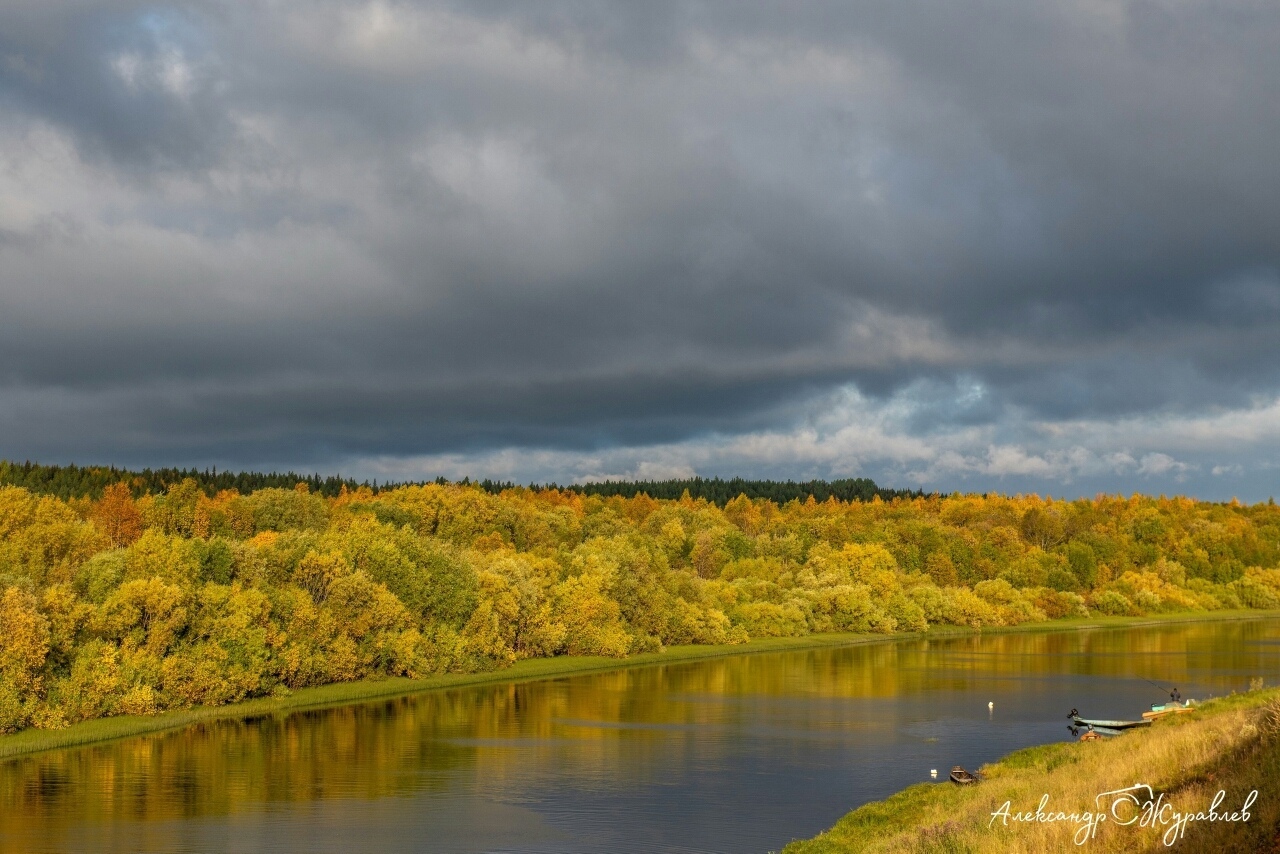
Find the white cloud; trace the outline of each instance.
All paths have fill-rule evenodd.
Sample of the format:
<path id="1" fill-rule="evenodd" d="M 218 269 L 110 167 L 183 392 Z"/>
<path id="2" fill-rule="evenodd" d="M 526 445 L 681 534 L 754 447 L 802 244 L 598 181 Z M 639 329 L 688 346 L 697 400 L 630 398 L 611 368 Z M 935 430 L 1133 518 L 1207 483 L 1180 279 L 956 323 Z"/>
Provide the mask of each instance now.
<path id="1" fill-rule="evenodd" d="M 1264 413 L 1277 411 L 1279 400 L 1254 409 L 1218 414 L 1214 419 L 1186 418 L 1127 419 L 1123 431 L 1106 422 L 1066 422 L 1045 431 L 1043 422 L 1020 421 L 1017 413 L 1008 413 L 998 426 L 961 426 L 913 436 L 909 424 L 919 405 L 908 393 L 878 402 L 849 387 L 811 402 L 803 419 L 791 430 L 760 430 L 732 436 L 718 435 L 665 444 L 611 448 L 592 452 L 503 450 L 487 452 L 358 461 L 357 468 L 377 471 L 380 478 L 485 476 L 522 482 L 556 478 L 562 480 L 653 479 L 747 472 L 777 472 L 779 477 L 835 477 L 872 475 L 888 484 L 952 490 L 975 484 L 1039 483 L 1045 491 L 1099 479 L 1133 483 L 1133 489 L 1159 488 L 1159 483 L 1181 484 L 1203 465 L 1160 449 L 1162 442 L 1189 430 L 1199 437 L 1198 454 L 1225 461 L 1202 466 L 1220 478 L 1240 477 L 1245 469 L 1230 460 L 1252 450 L 1238 446 L 1239 424 L 1267 421 Z M 973 388 L 960 383 L 956 397 L 974 396 Z"/>
<path id="2" fill-rule="evenodd" d="M 293 47 L 313 58 L 392 78 L 412 77 L 443 68 L 454 67 L 516 80 L 537 79 L 562 83 L 572 75 L 577 63 L 573 53 L 560 43 L 530 35 L 506 21 L 458 14 L 449 10 L 381 0 L 354 4 L 312 3 L 285 10 L 285 28 Z"/>
<path id="3" fill-rule="evenodd" d="M 1150 444 L 1161 446 L 1163 450 L 1194 452 L 1204 449 L 1207 443 L 1226 447 L 1228 443 L 1255 445 L 1280 441 L 1280 398 L 1257 397 L 1249 407 L 1229 409 L 1217 407 L 1205 414 L 1158 414 L 1105 421 L 1093 419 L 1067 420 L 1050 425 L 1059 436 L 1087 436 L 1110 445 L 1122 445 L 1126 436 L 1137 435 Z"/>
<path id="4" fill-rule="evenodd" d="M 111 66 L 121 80 L 131 89 L 136 90 L 139 85 L 143 60 L 139 54 L 132 52 L 119 54 L 111 60 Z"/>
<path id="5" fill-rule="evenodd" d="M 174 46 L 165 46 L 150 58 L 136 52 L 123 52 L 110 59 L 111 68 L 130 91 L 136 94 L 146 89 L 154 89 L 182 99 L 188 99 L 195 89 L 197 73 L 195 68 L 180 49 Z"/>
<path id="6" fill-rule="evenodd" d="M 1167 454 L 1155 452 L 1143 455 L 1137 473 L 1148 475 L 1163 475 L 1172 472 L 1182 474 L 1193 467 L 1177 460 Z"/>

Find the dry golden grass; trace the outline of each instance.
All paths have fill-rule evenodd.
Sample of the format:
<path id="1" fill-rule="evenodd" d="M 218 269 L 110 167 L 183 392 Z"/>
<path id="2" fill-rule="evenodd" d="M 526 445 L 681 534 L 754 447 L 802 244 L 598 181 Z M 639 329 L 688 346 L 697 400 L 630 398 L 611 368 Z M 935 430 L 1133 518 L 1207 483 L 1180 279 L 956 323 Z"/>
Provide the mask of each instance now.
<path id="1" fill-rule="evenodd" d="M 1193 852 L 1280 851 L 1276 832 L 1280 819 L 1280 691 L 1268 690 L 1228 697 L 1206 704 L 1199 712 L 1161 721 L 1147 729 L 1100 742 L 1069 742 L 1024 750 L 982 769 L 986 779 L 977 786 L 963 788 L 948 784 L 918 784 L 886 800 L 856 809 L 823 835 L 788 845 L 784 854 L 831 854 L 835 852 L 880 852 L 898 854 L 933 852 L 1043 852 L 1066 851 L 1117 852 L 1176 850 Z M 1163 837 L 1169 824 L 1118 826 L 1111 816 L 1098 823 L 1096 833 L 1081 845 L 1075 844 L 1082 822 L 1006 822 L 992 816 L 1008 801 L 1010 814 L 1033 812 L 1047 793 L 1046 813 L 1106 812 L 1096 804 L 1097 795 L 1145 783 L 1173 807 L 1164 814 L 1207 811 L 1219 790 L 1226 792 L 1217 812 L 1238 811 L 1252 789 L 1259 790 L 1248 822 L 1202 822 L 1189 824 L 1184 835 L 1167 848 Z"/>

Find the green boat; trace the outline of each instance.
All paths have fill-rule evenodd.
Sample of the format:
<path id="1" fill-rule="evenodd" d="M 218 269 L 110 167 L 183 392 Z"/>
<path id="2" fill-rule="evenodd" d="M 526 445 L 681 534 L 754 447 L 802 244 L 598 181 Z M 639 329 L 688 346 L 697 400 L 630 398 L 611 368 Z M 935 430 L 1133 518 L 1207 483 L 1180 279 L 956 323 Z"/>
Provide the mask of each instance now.
<path id="1" fill-rule="evenodd" d="M 1148 719 L 1155 719 L 1166 715 L 1193 712 L 1197 703 L 1194 699 L 1189 699 L 1184 702 L 1173 702 L 1162 704 L 1152 704 L 1150 710 L 1142 713 L 1143 718 Z"/>
<path id="2" fill-rule="evenodd" d="M 1152 720 L 1125 721 L 1092 719 L 1085 719 L 1078 717 L 1074 717 L 1073 721 L 1077 727 L 1087 727 L 1102 728 L 1110 730 L 1122 730 L 1152 725 Z"/>

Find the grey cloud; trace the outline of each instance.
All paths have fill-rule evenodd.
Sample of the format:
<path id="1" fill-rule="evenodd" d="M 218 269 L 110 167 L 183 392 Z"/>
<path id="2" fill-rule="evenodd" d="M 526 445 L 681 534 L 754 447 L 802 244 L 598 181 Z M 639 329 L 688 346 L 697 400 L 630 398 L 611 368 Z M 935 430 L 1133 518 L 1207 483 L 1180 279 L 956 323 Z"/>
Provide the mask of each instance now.
<path id="1" fill-rule="evenodd" d="M 201 42 L 198 23 L 181 10 L 140 4 L 77 6 L 53 3 L 46 12 L 35 5 L 0 14 L 4 24 L 0 29 L 0 91 L 20 107 L 72 130 L 86 157 L 105 157 L 143 177 L 150 169 L 205 167 L 215 162 L 231 136 L 225 107 L 204 63 L 216 61 Z"/>
<path id="2" fill-rule="evenodd" d="M 596 451 L 803 424 L 803 406 L 852 383 L 870 408 L 915 400 L 900 429 L 917 437 L 978 428 L 1017 433 L 1011 412 L 1046 421 L 1178 414 L 1280 394 L 1274 368 L 1280 349 L 1280 164 L 1277 160 L 1280 11 L 1260 5 L 839 3 L 332 3 L 16 3 L 0 11 L 0 162 L 0 281 L 0 413 L 6 413 L 4 455 L 232 463 L 481 452 L 503 447 Z M 770 473 L 801 462 L 743 462 Z"/>

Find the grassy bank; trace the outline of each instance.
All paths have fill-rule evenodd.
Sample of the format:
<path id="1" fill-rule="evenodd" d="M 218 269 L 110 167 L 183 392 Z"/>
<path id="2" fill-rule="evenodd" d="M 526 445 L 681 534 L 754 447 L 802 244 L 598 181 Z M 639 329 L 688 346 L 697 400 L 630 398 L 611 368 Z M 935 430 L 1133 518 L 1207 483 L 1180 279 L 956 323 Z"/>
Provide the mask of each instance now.
<path id="1" fill-rule="evenodd" d="M 1036 852 L 1084 850 L 1102 852 L 1177 850 L 1200 852 L 1255 852 L 1280 850 L 1280 688 L 1240 694 L 1209 701 L 1196 713 L 1156 722 L 1152 727 L 1100 742 L 1066 742 L 1025 749 L 983 768 L 984 782 L 970 787 L 930 783 L 917 784 L 885 800 L 864 805 L 845 816 L 832 829 L 812 839 L 791 843 L 783 854 L 834 854 L 838 852 L 940 852 Z M 1112 814 L 1096 823 L 1096 832 L 1079 847 L 1076 834 L 1090 835 L 1086 818 L 1051 821 L 1018 821 L 1017 813 L 1035 813 L 1043 797 L 1049 796 L 1042 814 L 1106 812 L 1115 795 L 1098 802 L 1098 795 L 1124 789 L 1146 783 L 1169 806 L 1151 826 L 1143 826 L 1141 812 L 1126 804 L 1118 815 L 1139 818 L 1130 826 L 1119 826 Z M 1247 822 L 1192 821 L 1179 836 L 1173 814 L 1207 812 L 1220 789 L 1225 793 L 1218 813 L 1239 811 L 1253 789 L 1259 792 Z"/>
<path id="2" fill-rule="evenodd" d="M 410 695 L 427 691 L 487 684 L 524 682 L 588 673 L 736 655 L 885 642 L 924 637 L 954 637 L 996 633 L 1061 631 L 1133 627 L 1162 624 L 1280 617 L 1280 612 L 1254 611 L 1219 611 L 1205 613 L 1171 614 L 1160 617 L 1104 617 L 1050 621 L 982 631 L 952 626 L 933 626 L 925 633 L 871 634 L 830 634 L 758 639 L 739 645 L 697 645 L 668 647 L 665 651 L 622 658 L 562 656 L 519 661 L 508 669 L 472 674 L 451 674 L 422 679 L 391 678 L 339 683 L 298 690 L 285 696 L 264 697 L 225 706 L 199 707 L 148 716 L 120 716 L 90 720 L 57 730 L 30 729 L 0 737 L 0 759 L 180 728 L 196 723 L 218 719 L 240 719 Z"/>

